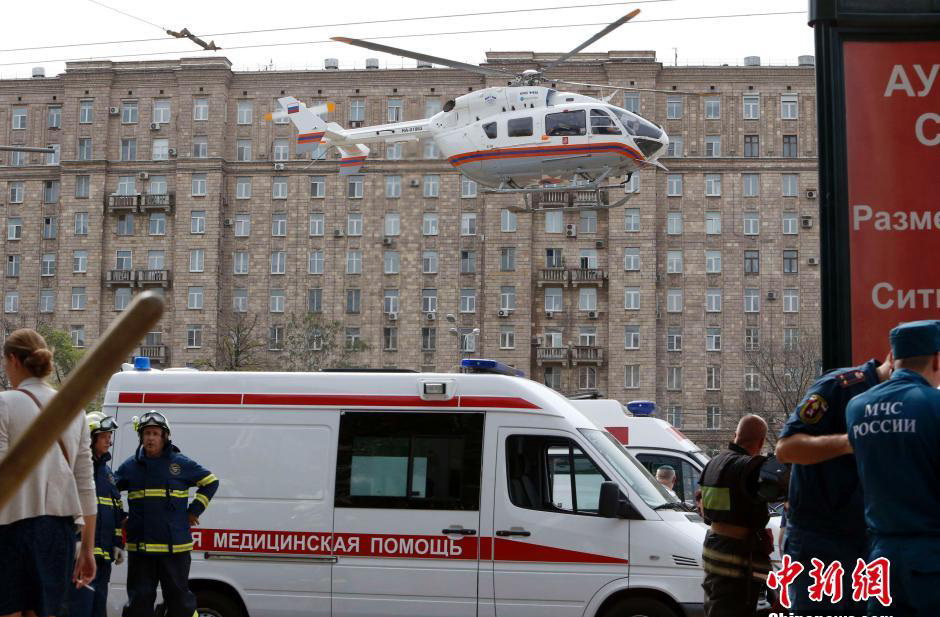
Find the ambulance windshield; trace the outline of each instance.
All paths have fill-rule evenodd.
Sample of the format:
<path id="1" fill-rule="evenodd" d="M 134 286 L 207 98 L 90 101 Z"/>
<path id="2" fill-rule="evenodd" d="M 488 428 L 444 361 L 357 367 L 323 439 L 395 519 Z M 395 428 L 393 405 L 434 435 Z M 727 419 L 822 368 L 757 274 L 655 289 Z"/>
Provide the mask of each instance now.
<path id="1" fill-rule="evenodd" d="M 617 470 L 621 476 L 646 504 L 652 508 L 669 503 L 679 503 L 678 499 L 667 491 L 647 470 L 644 466 L 640 463 L 608 432 L 594 429 L 578 429 L 599 452 L 607 462 Z"/>

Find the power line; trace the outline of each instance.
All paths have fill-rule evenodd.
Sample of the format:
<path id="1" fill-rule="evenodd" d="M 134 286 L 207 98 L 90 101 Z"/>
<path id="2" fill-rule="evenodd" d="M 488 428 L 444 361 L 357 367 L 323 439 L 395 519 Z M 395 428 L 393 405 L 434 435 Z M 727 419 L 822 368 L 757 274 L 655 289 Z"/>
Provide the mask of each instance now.
<path id="1" fill-rule="evenodd" d="M 617 6 L 628 4 L 642 4 L 674 2 L 679 0 L 637 0 L 633 2 L 617 2 L 599 3 L 536 8 L 426 16 L 345 22 L 330 24 L 322 24 L 214 33 L 209 33 L 202 35 L 212 37 L 277 32 L 347 26 L 382 24 L 443 19 L 497 15 L 527 12 L 540 12 L 586 8 Z M 166 41 L 166 37 L 151 38 L 111 41 L 76 43 L 5 49 L 0 49 L 0 53 L 95 46 Z M 99 4 L 95 0 L 88 0 Z"/>
<path id="2" fill-rule="evenodd" d="M 90 2 L 101 7 L 118 13 L 135 20 L 157 28 L 163 31 L 167 29 L 163 27 L 146 20 L 116 8 L 102 3 L 97 0 L 87 0 Z"/>
<path id="3" fill-rule="evenodd" d="M 581 27 L 594 27 L 608 25 L 606 21 L 598 23 L 568 24 L 490 29 L 426 33 L 405 34 L 371 37 L 362 37 L 366 40 L 375 40 L 430 37 L 472 34 L 529 31 Z M 189 50 L 120 54 L 116 55 L 49 59 L 21 62 L 0 63 L 0 67 L 61 62 L 101 60 L 106 60 L 118 58 L 143 57 L 204 53 L 205 50 Z M 667 18 L 631 21 L 629 25 L 641 23 L 658 23 L 684 21 L 763 17 L 772 16 L 805 15 L 805 11 L 782 11 L 784 12 L 754 13 Z M 306 45 L 328 44 L 336 42 L 329 39 L 320 40 L 227 46 L 224 51 Z"/>

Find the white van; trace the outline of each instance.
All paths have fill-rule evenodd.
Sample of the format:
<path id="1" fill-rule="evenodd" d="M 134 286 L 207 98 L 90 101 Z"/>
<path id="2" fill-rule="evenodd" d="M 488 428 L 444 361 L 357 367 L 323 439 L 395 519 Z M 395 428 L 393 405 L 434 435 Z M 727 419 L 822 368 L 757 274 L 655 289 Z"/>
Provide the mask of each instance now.
<path id="1" fill-rule="evenodd" d="M 195 530 L 191 582 L 202 615 L 221 617 L 369 616 L 512 617 L 687 617 L 703 615 L 701 548 L 705 530 L 700 518 L 670 496 L 612 436 L 596 427 L 558 393 L 528 379 L 490 374 L 370 373 L 217 373 L 170 369 L 166 371 L 123 371 L 109 381 L 103 409 L 122 425 L 115 435 L 115 466 L 135 452 L 138 439 L 130 425 L 132 417 L 156 408 L 171 422 L 173 443 L 220 478 L 221 486 Z M 115 567 L 108 614 L 118 616 L 125 597 L 125 567 Z"/>

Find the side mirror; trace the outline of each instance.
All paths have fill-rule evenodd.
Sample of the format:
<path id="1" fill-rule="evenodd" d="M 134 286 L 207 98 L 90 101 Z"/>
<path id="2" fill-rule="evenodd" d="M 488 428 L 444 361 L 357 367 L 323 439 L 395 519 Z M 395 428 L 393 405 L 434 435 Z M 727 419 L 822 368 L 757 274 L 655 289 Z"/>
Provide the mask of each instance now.
<path id="1" fill-rule="evenodd" d="M 620 513 L 620 490 L 618 484 L 614 482 L 606 481 L 601 484 L 599 497 L 598 512 L 599 516 L 606 518 L 617 518 Z"/>

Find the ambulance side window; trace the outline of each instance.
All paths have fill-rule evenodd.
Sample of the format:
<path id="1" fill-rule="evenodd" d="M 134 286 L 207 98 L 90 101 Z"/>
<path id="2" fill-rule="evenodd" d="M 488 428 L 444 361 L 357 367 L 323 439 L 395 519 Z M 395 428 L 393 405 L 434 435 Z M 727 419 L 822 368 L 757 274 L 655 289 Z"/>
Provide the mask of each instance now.
<path id="1" fill-rule="evenodd" d="M 479 510 L 481 468 L 482 462 L 483 414 L 451 413 L 344 412 L 341 417 L 338 446 L 335 507 L 411 509 Z"/>
<path id="2" fill-rule="evenodd" d="M 654 477 L 659 466 L 668 465 L 674 469 L 677 475 L 674 490 L 681 501 L 694 502 L 694 492 L 698 487 L 698 481 L 700 474 L 692 465 L 683 459 L 674 456 L 658 454 L 637 453 L 636 457 Z"/>
<path id="3" fill-rule="evenodd" d="M 507 481 L 510 501 L 521 508 L 587 515 L 597 515 L 601 483 L 608 479 L 574 441 L 562 438 L 543 436 L 517 436 L 508 437 L 506 444 Z"/>

